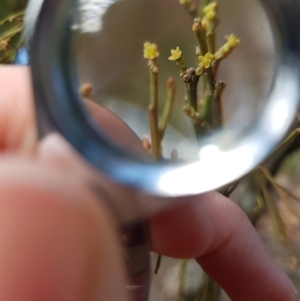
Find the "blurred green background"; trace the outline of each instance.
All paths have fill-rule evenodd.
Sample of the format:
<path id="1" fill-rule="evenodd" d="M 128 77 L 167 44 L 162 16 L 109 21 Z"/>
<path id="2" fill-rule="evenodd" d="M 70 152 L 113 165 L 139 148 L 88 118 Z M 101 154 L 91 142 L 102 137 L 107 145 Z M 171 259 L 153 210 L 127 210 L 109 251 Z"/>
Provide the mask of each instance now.
<path id="1" fill-rule="evenodd" d="M 1 19 L 5 17 L 7 15 L 18 10 L 24 9 L 28 1 L 29 0 L 14 0 L 16 1 L 8 0 L 1 0 L 0 5 L 0 17 Z"/>
<path id="2" fill-rule="evenodd" d="M 23 23 L 23 12 L 28 0 L 19 0 L 15 1 L 7 0 L 1 0 L 0 7 L 0 63 L 9 63 L 13 61 L 15 54 L 17 50 L 22 44 L 22 38 L 21 34 Z"/>

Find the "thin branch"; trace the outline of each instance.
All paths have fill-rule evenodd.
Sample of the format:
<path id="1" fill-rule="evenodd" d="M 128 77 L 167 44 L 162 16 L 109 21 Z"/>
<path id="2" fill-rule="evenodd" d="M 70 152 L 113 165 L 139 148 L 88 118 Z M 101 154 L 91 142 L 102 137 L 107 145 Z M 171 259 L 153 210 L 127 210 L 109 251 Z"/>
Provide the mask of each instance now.
<path id="1" fill-rule="evenodd" d="M 162 255 L 158 254 L 158 258 L 157 259 L 155 268 L 154 273 L 157 274 L 159 269 L 161 265 Z"/>
<path id="2" fill-rule="evenodd" d="M 223 195 L 226 197 L 228 197 L 232 194 L 239 184 L 241 180 L 239 178 L 239 180 L 233 183 L 227 190 Z"/>
<path id="3" fill-rule="evenodd" d="M 222 127 L 223 123 L 223 111 L 221 97 L 224 90 L 226 86 L 224 82 L 220 81 L 215 85 L 214 100 L 215 100 L 212 105 L 213 106 L 214 104 L 214 107 L 212 109 L 212 117 L 213 123 L 215 127 Z"/>
<path id="4" fill-rule="evenodd" d="M 300 203 L 300 197 L 296 195 L 290 191 L 286 188 L 281 185 L 282 184 L 277 183 L 278 187 L 285 193 L 289 196 L 295 201 Z"/>
<path id="5" fill-rule="evenodd" d="M 287 194 L 284 193 L 280 186 L 265 167 L 261 167 L 260 169 L 263 174 L 265 177 L 270 183 L 272 185 L 283 202 L 288 210 L 298 219 L 298 222 L 300 219 L 300 215 L 298 211 L 290 204 L 287 198 Z M 298 265 L 298 261 L 296 255 L 295 257 L 295 252 L 291 242 L 286 232 L 284 223 L 276 207 L 277 214 L 276 215 L 278 225 L 281 232 L 281 235 L 284 240 L 285 243 L 287 244 L 291 254 L 292 262 L 292 266 Z"/>
<path id="6" fill-rule="evenodd" d="M 276 206 L 274 205 L 269 193 L 264 183 L 263 185 L 262 183 L 261 187 L 264 198 L 266 202 L 267 207 L 270 214 L 273 226 L 275 237 L 280 240 L 286 242 L 288 241 L 288 239 L 285 228 L 284 224 Z"/>
<path id="7" fill-rule="evenodd" d="M 201 53 L 204 57 L 208 52 L 208 49 L 206 39 L 206 33 L 202 26 L 201 19 L 199 18 L 194 19 L 193 30 L 195 33 L 197 38 Z M 212 68 L 211 65 L 209 68 L 205 70 L 205 73 L 208 85 L 209 95 L 209 101 L 211 105 L 211 110 L 214 111 L 216 107 L 214 96 L 215 86 L 215 81 Z M 212 124 L 214 128 L 218 125 Z"/>
<path id="8" fill-rule="evenodd" d="M 161 143 L 164 137 L 165 131 L 167 127 L 170 117 L 175 98 L 175 94 L 176 88 L 175 82 L 173 78 L 169 78 L 167 82 L 167 97 L 163 111 L 159 127 L 159 142 Z"/>
<path id="9" fill-rule="evenodd" d="M 184 106 L 184 110 L 187 115 L 193 119 L 193 123 L 195 132 L 197 137 L 197 140 L 203 134 L 204 130 L 203 125 L 203 121 L 200 117 L 199 113 L 198 112 L 198 91 L 197 87 L 199 80 L 199 76 L 197 76 L 194 69 L 190 67 L 186 72 L 182 79 L 185 84 L 187 96 L 187 106 Z M 199 116 L 196 115 L 198 114 Z"/>
<path id="10" fill-rule="evenodd" d="M 25 11 L 23 10 L 21 10 L 14 13 L 10 14 L 9 15 L 4 17 L 4 18 L 0 20 L 0 25 L 2 25 L 6 22 L 10 22 L 13 21 L 13 20 L 18 18 L 19 19 L 24 17 Z"/>
<path id="11" fill-rule="evenodd" d="M 278 152 L 283 148 L 287 145 L 286 144 L 290 142 L 294 139 L 300 135 L 300 127 L 299 127 L 295 129 L 278 145 L 272 153 L 272 155 L 276 154 Z"/>
<path id="12" fill-rule="evenodd" d="M 150 66 L 150 103 L 148 109 L 148 113 L 150 126 L 151 138 L 151 154 L 154 159 L 159 159 L 161 154 L 160 153 L 160 142 L 158 128 L 158 68 L 155 66 Z"/>

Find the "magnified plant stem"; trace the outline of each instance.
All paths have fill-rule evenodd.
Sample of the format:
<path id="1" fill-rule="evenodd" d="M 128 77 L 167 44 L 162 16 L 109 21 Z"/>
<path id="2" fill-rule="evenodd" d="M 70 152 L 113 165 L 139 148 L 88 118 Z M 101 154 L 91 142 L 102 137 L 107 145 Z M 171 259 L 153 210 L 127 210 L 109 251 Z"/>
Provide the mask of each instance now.
<path id="1" fill-rule="evenodd" d="M 207 102 L 211 104 L 212 120 L 213 124 L 211 125 L 215 128 L 219 126 L 218 123 L 218 119 L 217 121 L 216 116 L 221 116 L 223 112 L 216 112 L 216 110 L 218 110 L 220 106 L 216 104 L 214 97 L 215 85 L 215 81 L 213 73 L 212 68 L 210 65 L 207 69 L 206 67 L 204 72 L 206 76 L 209 92 L 207 99 Z M 206 39 L 206 35 L 205 31 L 202 26 L 201 19 L 199 18 L 194 19 L 193 30 L 195 32 L 199 45 L 202 56 L 204 57 L 209 53 L 208 50 Z"/>
<path id="2" fill-rule="evenodd" d="M 223 117 L 222 112 L 223 114 L 222 102 L 221 100 L 222 94 L 226 86 L 222 81 L 220 81 L 216 83 L 215 88 L 213 99 L 214 99 L 212 106 L 214 106 L 214 108 L 212 108 L 212 118 L 214 126 L 218 128 L 218 127 L 222 127 L 223 123 Z"/>
<path id="3" fill-rule="evenodd" d="M 158 72 L 155 68 L 150 68 L 150 103 L 148 109 L 149 120 L 150 124 L 151 140 L 151 154 L 154 159 L 159 159 L 160 157 L 160 141 L 158 129 L 158 93 L 157 89 L 158 83 Z"/>
<path id="4" fill-rule="evenodd" d="M 173 78 L 169 78 L 167 82 L 167 96 L 163 111 L 160 122 L 159 127 L 159 143 L 160 145 L 164 137 L 165 131 L 167 127 L 171 113 L 175 98 L 175 94 L 176 88 L 175 82 Z"/>

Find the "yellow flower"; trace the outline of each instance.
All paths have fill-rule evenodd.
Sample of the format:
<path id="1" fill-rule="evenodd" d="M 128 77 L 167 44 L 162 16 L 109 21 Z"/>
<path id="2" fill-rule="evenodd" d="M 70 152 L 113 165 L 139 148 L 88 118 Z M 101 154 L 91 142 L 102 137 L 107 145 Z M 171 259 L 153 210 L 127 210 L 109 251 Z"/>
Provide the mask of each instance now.
<path id="1" fill-rule="evenodd" d="M 202 27 L 205 31 L 208 27 L 208 20 L 206 19 L 202 19 L 201 22 Z"/>
<path id="2" fill-rule="evenodd" d="M 217 8 L 217 4 L 216 2 L 212 2 L 212 3 L 205 6 L 203 10 L 204 16 L 205 19 L 213 21 L 216 19 Z"/>
<path id="3" fill-rule="evenodd" d="M 230 47 L 228 48 L 233 48 L 240 44 L 240 39 L 237 38 L 234 34 L 230 34 L 230 35 L 225 37 L 227 40 L 227 45 Z"/>
<path id="4" fill-rule="evenodd" d="M 205 14 L 206 14 L 212 11 L 216 11 L 217 7 L 217 3 L 215 2 L 213 2 L 209 4 L 204 7 L 203 12 Z"/>
<path id="5" fill-rule="evenodd" d="M 224 37 L 228 40 L 227 41 L 215 54 L 215 59 L 218 60 L 225 58 L 231 53 L 234 48 L 240 44 L 240 39 L 239 39 L 233 34 L 229 34 L 231 35 Z"/>
<path id="6" fill-rule="evenodd" d="M 177 60 L 181 58 L 182 52 L 179 48 L 177 45 L 177 47 L 174 51 L 174 49 L 171 49 L 171 55 L 168 59 L 172 61 Z"/>
<path id="7" fill-rule="evenodd" d="M 202 68 L 206 69 L 210 68 L 212 63 L 215 58 L 213 54 L 209 53 L 206 53 L 205 56 L 200 56 L 198 57 L 200 64 L 198 65 Z"/>
<path id="8" fill-rule="evenodd" d="M 158 57 L 159 55 L 158 49 L 156 44 L 152 44 L 148 42 L 145 42 L 144 45 L 144 58 L 147 59 L 153 60 L 154 59 Z"/>
<path id="9" fill-rule="evenodd" d="M 216 12 L 214 11 L 210 11 L 205 14 L 205 18 L 209 20 L 214 20 L 216 17 Z"/>

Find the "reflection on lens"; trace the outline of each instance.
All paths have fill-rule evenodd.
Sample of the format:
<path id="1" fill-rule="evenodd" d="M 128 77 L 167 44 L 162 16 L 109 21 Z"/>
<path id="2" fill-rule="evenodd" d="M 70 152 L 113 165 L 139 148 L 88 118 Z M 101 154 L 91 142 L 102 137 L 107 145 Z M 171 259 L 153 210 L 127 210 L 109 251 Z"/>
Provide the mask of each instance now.
<path id="1" fill-rule="evenodd" d="M 224 0 L 218 4 L 214 2 L 204 7 L 193 6 L 189 1 L 167 0 L 123 0 L 117 1 L 99 0 L 97 1 L 79 1 L 75 14 L 73 27 L 76 62 L 80 84 L 78 88 L 91 114 L 100 124 L 100 128 L 118 145 L 130 150 L 140 152 L 143 147 L 155 160 L 170 161 L 192 161 L 199 160 L 199 149 L 209 139 L 209 144 L 214 144 L 215 133 L 219 133 L 218 137 L 229 143 L 254 122 L 264 108 L 271 88 L 278 58 L 278 53 L 270 23 L 261 5 L 255 1 Z M 138 137 L 127 139 L 128 130 L 120 118 Z"/>

